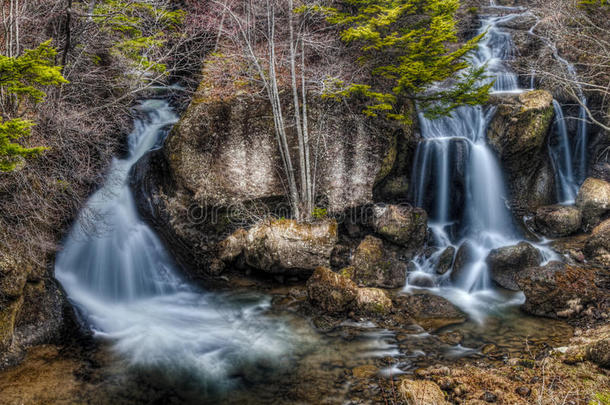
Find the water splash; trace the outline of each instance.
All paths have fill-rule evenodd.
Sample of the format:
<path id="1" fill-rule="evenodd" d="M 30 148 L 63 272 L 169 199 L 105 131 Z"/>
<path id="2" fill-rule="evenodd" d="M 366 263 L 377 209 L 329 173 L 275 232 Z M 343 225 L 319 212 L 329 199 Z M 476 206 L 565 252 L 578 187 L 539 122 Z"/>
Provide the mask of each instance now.
<path id="1" fill-rule="evenodd" d="M 141 157 L 158 143 L 166 131 L 178 119 L 165 101 L 156 100 L 143 102 L 138 108 L 144 117 L 135 121 L 135 128 L 129 139 L 129 156 L 125 159 L 114 159 L 106 184 L 91 197 L 66 240 L 63 249 L 57 256 L 55 273 L 88 326 L 99 336 L 110 340 L 116 350 L 134 366 L 160 367 L 166 370 L 187 370 L 199 376 L 201 381 L 225 384 L 233 374 L 247 364 L 280 357 L 288 348 L 291 336 L 285 325 L 264 318 L 263 313 L 270 305 L 268 299 L 259 296 L 233 297 L 207 293 L 187 283 L 177 271 L 173 261 L 156 235 L 138 216 L 128 182 L 129 170 Z"/>

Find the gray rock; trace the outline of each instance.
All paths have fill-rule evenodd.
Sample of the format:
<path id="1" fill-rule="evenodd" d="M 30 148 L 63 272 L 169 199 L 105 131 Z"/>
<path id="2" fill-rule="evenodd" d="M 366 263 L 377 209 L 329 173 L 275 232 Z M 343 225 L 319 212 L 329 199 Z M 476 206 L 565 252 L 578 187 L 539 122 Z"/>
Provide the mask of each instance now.
<path id="1" fill-rule="evenodd" d="M 578 231 L 581 226 L 582 220 L 582 216 L 580 211 L 577 207 L 554 205 L 552 206 L 544 206 L 537 209 L 535 215 L 535 225 L 538 231 L 544 235 L 550 237 L 562 237 L 570 235 Z"/>
<path id="2" fill-rule="evenodd" d="M 493 281 L 499 285 L 509 290 L 518 291 L 519 287 L 515 280 L 515 275 L 519 272 L 527 268 L 537 266 L 541 263 L 542 257 L 538 249 L 526 242 L 522 242 L 516 245 L 503 247 L 492 250 L 486 259 Z"/>
<path id="3" fill-rule="evenodd" d="M 462 279 L 464 271 L 472 264 L 475 258 L 474 249 L 470 242 L 466 241 L 459 248 L 455 257 L 453 265 L 453 269 L 450 275 L 451 281 L 455 283 Z"/>
<path id="4" fill-rule="evenodd" d="M 449 271 L 453 263 L 453 261 L 456 250 L 453 246 L 448 246 L 440 255 L 438 261 L 436 265 L 436 272 L 439 274 L 444 274 Z"/>

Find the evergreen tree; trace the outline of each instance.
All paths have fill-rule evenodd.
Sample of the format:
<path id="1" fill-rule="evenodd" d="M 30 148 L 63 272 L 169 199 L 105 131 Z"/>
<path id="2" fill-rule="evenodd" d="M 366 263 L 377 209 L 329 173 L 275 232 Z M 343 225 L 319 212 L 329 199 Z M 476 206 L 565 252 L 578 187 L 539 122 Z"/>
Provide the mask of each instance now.
<path id="1" fill-rule="evenodd" d="M 403 107 L 406 100 L 415 101 L 428 115 L 434 117 L 448 114 L 458 106 L 479 104 L 486 101 L 492 83 L 484 80 L 484 69 L 469 69 L 467 55 L 475 49 L 483 35 L 479 35 L 457 49 L 450 51 L 447 44 L 457 43 L 455 14 L 459 6 L 459 0 L 343 0 L 341 8 L 315 7 L 319 11 L 325 13 L 329 22 L 341 27 L 341 38 L 345 43 L 358 46 L 360 55 L 359 61 L 367 68 L 371 76 L 370 82 L 349 84 L 337 83 L 338 89 L 334 96 L 364 96 L 369 102 L 364 112 L 373 117 L 381 113 L 390 118 L 409 122 L 410 116 Z M 438 83 L 453 80 L 447 86 L 437 87 Z"/>
<path id="2" fill-rule="evenodd" d="M 0 119 L 0 171 L 12 171 L 23 158 L 28 158 L 39 154 L 46 148 L 42 147 L 27 148 L 18 143 L 31 134 L 32 122 L 21 118 L 10 118 L 11 115 L 24 111 L 23 105 L 25 102 L 36 103 L 42 102 L 46 94 L 41 88 L 46 86 L 59 85 L 66 82 L 61 73 L 61 67 L 54 65 L 56 52 L 50 40 L 41 44 L 35 49 L 26 50 L 21 56 L 11 57 L 0 55 L 0 86 L 3 95 L 2 104 L 2 119 Z"/>

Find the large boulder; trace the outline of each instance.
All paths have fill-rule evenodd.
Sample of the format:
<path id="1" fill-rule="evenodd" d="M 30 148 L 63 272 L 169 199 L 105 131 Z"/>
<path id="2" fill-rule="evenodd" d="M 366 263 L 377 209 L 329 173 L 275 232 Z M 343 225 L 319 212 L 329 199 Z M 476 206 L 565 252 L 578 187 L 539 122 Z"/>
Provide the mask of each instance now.
<path id="1" fill-rule="evenodd" d="M 407 268 L 406 264 L 399 261 L 394 254 L 385 249 L 383 243 L 380 239 L 369 235 L 361 242 L 354 253 L 352 260 L 352 278 L 358 285 L 368 287 L 375 287 L 396 288 L 404 286 L 406 282 L 406 272 Z"/>
<path id="2" fill-rule="evenodd" d="M 310 223 L 300 223 L 294 220 L 281 219 L 277 220 L 268 220 L 257 224 L 247 232 L 239 230 L 220 243 L 219 257 L 227 261 L 232 261 L 242 253 L 246 264 L 256 269 L 273 274 L 286 274 L 309 275 L 311 271 L 320 266 L 329 267 L 331 254 L 338 240 L 337 223 L 333 220 L 327 220 Z"/>
<path id="3" fill-rule="evenodd" d="M 528 312 L 535 315 L 556 318 L 573 318 L 579 315 L 589 304 L 594 304 L 600 296 L 600 292 L 595 283 L 595 272 L 590 269 L 569 265 L 559 262 L 552 262 L 544 266 L 529 268 L 517 274 L 515 278 L 518 285 L 525 295 L 526 301 L 522 308 Z"/>
<path id="4" fill-rule="evenodd" d="M 337 314 L 347 311 L 357 297 L 358 289 L 354 282 L 348 278 L 333 272 L 327 268 L 322 267 L 318 267 L 307 281 L 307 293 L 309 301 L 329 314 Z"/>
<path id="5" fill-rule="evenodd" d="M 415 294 L 401 294 L 394 298 L 394 306 L 405 314 L 410 316 L 417 324 L 428 330 L 433 331 L 450 325 L 464 323 L 467 318 L 466 314 L 446 299 L 442 297 L 429 293 L 419 293 Z"/>
<path id="6" fill-rule="evenodd" d="M 405 205 L 389 205 L 377 204 L 372 209 L 371 225 L 374 231 L 385 239 L 413 251 L 419 249 L 424 245 L 427 235 L 427 214 L 423 209 Z"/>
<path id="7" fill-rule="evenodd" d="M 580 229 L 582 220 L 581 212 L 578 208 L 571 206 L 551 205 L 553 206 L 544 206 L 537 209 L 534 218 L 536 229 L 543 235 L 554 238 L 567 236 L 576 232 Z"/>
<path id="8" fill-rule="evenodd" d="M 610 268 L 610 219 L 603 222 L 594 228 L 590 236 L 585 243 L 584 252 L 587 259 L 607 268 Z"/>
<path id="9" fill-rule="evenodd" d="M 552 123 L 554 112 L 551 94 L 545 91 L 532 91 L 516 95 L 505 95 L 492 97 L 492 103 L 497 104 L 497 109 L 488 129 L 488 139 L 491 146 L 497 153 L 506 172 L 511 204 L 516 210 L 529 210 L 552 203 L 555 197 L 554 175 L 546 148 L 547 134 Z"/>
<path id="10" fill-rule="evenodd" d="M 576 204 L 582 212 L 583 222 L 585 230 L 589 230 L 596 226 L 610 211 L 610 183 L 601 179 L 591 178 L 587 178 L 579 190 L 576 200 Z"/>
<path id="11" fill-rule="evenodd" d="M 492 280 L 502 287 L 518 292 L 519 288 L 515 280 L 515 276 L 518 272 L 530 267 L 538 266 L 543 258 L 537 248 L 526 242 L 522 242 L 516 245 L 503 247 L 492 250 L 486 258 L 486 262 L 490 271 Z"/>

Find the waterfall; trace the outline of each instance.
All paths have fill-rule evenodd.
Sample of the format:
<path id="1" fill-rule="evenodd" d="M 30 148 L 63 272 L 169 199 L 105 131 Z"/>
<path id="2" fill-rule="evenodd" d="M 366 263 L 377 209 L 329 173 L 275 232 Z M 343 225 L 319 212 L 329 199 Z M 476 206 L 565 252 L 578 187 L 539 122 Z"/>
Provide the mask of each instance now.
<path id="1" fill-rule="evenodd" d="M 550 152 L 557 179 L 558 195 L 558 200 L 564 204 L 570 204 L 574 203 L 578 187 L 574 174 L 571 146 L 562 107 L 556 100 L 552 100 L 555 112 L 555 119 L 553 131 L 553 137 L 549 140 L 555 142 L 549 145 Z"/>
<path id="2" fill-rule="evenodd" d="M 420 257 L 415 260 L 415 270 L 408 279 L 415 280 L 424 276 L 434 279 L 438 291 L 471 313 L 476 312 L 476 306 L 486 306 L 489 299 L 494 296 L 485 261 L 490 249 L 515 243 L 518 239 L 508 204 L 503 176 L 498 160 L 486 143 L 486 131 L 495 111 L 493 107 L 465 106 L 456 109 L 451 116 L 433 120 L 427 119 L 423 114 L 419 115 L 422 139 L 417 149 L 412 173 L 415 180 L 412 186 L 411 195 L 414 202 L 429 212 L 431 228 L 435 243 L 439 250 L 429 258 Z M 515 16 L 511 15 L 503 17 L 489 17 L 484 19 L 480 32 L 488 31 L 472 60 L 473 66 L 486 66 L 488 75 L 494 80 L 493 93 L 515 93 L 523 91 L 518 86 L 517 76 L 506 67 L 505 61 L 513 57 L 513 46 L 511 36 L 499 28 L 498 24 Z M 467 240 L 471 253 L 470 261 L 459 274 L 447 275 L 436 275 L 435 264 L 441 252 L 449 246 L 457 248 Z M 408 281 L 406 289 L 414 288 Z"/>
<path id="3" fill-rule="evenodd" d="M 289 336 L 282 324 L 263 319 L 261 312 L 270 305 L 264 298 L 255 297 L 232 304 L 230 298 L 204 292 L 186 282 L 177 270 L 170 256 L 155 233 L 138 216 L 133 196 L 128 185 L 129 171 L 139 158 L 158 144 L 167 130 L 178 119 L 165 101 L 151 100 L 143 103 L 137 108 L 143 117 L 135 121 L 135 129 L 128 139 L 129 155 L 126 159 L 114 159 L 108 178 L 103 187 L 91 196 L 72 229 L 56 259 L 55 273 L 84 322 L 100 337 L 110 340 L 117 351 L 135 365 L 162 367 L 165 371 L 177 369 L 191 371 L 201 376 L 202 381 L 223 382 L 243 363 L 269 357 L 276 358 L 284 352 Z"/>

